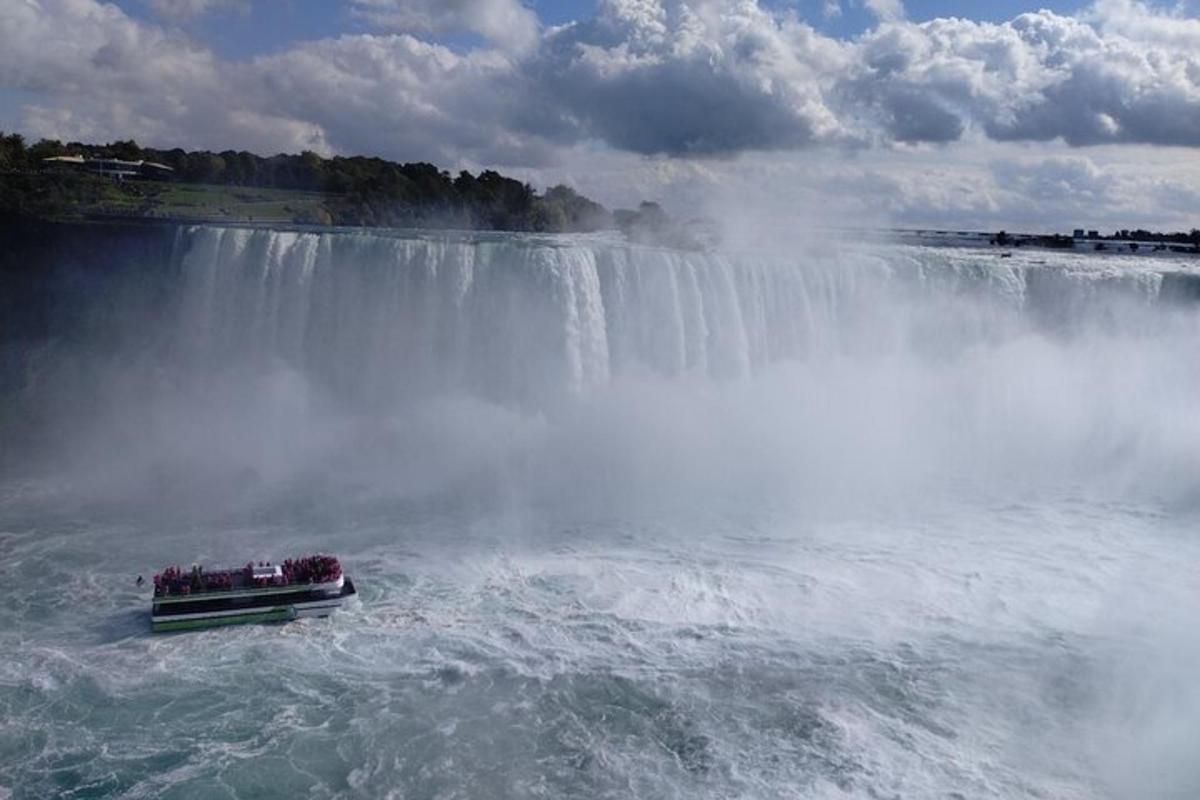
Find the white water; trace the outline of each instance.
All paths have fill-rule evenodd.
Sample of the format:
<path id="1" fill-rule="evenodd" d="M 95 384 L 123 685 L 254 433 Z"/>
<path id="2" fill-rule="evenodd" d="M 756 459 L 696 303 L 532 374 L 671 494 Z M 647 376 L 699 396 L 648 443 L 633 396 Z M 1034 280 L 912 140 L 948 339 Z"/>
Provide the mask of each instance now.
<path id="1" fill-rule="evenodd" d="M 0 511 L 0 585 L 21 587 L 0 618 L 0 780 L 16 796 L 254 797 L 280 791 L 311 797 L 1196 797 L 1200 697 L 1190 670 L 1200 652 L 1200 543 L 1195 535 L 1200 484 L 1200 317 L 1179 288 L 1187 269 L 1169 260 L 861 245 L 797 254 L 686 255 L 586 237 L 394 236 L 198 229 L 181 233 L 164 315 L 55 380 L 54 426 L 73 442 L 36 478 L 10 480 Z M 338 552 L 361 589 L 361 603 L 330 621 L 154 638 L 146 634 L 145 601 L 130 581 L 167 563 L 281 557 L 320 547 Z"/>

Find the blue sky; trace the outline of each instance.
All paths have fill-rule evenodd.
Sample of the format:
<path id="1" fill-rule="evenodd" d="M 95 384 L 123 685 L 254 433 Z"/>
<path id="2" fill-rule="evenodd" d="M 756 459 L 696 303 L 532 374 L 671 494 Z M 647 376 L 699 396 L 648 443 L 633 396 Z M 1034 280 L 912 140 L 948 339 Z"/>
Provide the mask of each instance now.
<path id="1" fill-rule="evenodd" d="M 942 0 L 48 0 L 0 1 L 0 129 L 71 142 L 134 138 L 146 144 L 204 149 L 375 155 L 402 161 L 430 161 L 450 170 L 496 168 L 543 186 L 564 181 L 612 206 L 654 198 L 687 213 L 763 205 L 884 223 L 1053 229 L 1084 224 L 1200 227 L 1200 0 L 1160 3 L 1137 0 L 957 3 Z"/>

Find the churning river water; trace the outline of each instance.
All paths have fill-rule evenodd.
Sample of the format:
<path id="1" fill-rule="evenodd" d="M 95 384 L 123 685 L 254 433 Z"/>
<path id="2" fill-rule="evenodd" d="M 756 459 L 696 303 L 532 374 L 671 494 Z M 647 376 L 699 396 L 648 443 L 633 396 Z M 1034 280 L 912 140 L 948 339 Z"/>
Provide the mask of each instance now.
<path id="1" fill-rule="evenodd" d="M 812 247 L 806 255 L 678 253 L 595 237 L 341 233 L 181 228 L 162 263 L 55 282 L 50 301 L 104 308 L 70 333 L 48 328 L 10 357 L 11 453 L 0 505 L 0 798 L 93 797 L 196 798 L 1194 798 L 1200 795 L 1200 527 L 1200 294 L 1186 260 L 870 244 Z M 148 593 L 133 582 L 171 563 L 233 564 L 322 550 L 339 555 L 360 596 L 331 619 L 173 635 L 149 634 Z"/>

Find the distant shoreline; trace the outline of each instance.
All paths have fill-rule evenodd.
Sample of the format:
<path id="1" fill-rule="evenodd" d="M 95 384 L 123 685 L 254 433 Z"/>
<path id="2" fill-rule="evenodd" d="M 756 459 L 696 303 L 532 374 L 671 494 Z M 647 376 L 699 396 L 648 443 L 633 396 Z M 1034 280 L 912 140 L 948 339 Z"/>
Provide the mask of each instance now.
<path id="1" fill-rule="evenodd" d="M 1140 230 L 1123 230 L 1110 235 L 1102 235 L 1097 231 L 1091 231 L 1082 236 L 1071 234 L 1041 234 L 973 231 L 917 228 L 913 229 L 889 229 L 892 234 L 922 238 L 936 238 L 958 242 L 965 246 L 998 248 L 1010 250 L 1024 248 L 1086 252 L 1103 252 L 1141 255 L 1163 253 L 1200 256 L 1200 231 L 1163 233 Z"/>

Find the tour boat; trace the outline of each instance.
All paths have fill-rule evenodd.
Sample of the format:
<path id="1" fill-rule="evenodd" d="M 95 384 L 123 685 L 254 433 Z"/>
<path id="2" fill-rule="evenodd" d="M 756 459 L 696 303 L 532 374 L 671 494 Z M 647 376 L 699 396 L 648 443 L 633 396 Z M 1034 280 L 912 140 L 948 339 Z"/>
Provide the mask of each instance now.
<path id="1" fill-rule="evenodd" d="M 268 562 L 248 563 L 244 568 L 210 571 L 194 565 L 189 572 L 174 565 L 155 575 L 151 620 L 154 632 L 186 630 L 233 624 L 284 622 L 306 617 L 326 617 L 356 592 L 353 582 L 343 575 L 339 561 L 334 556 L 314 555 L 272 564 Z"/>

